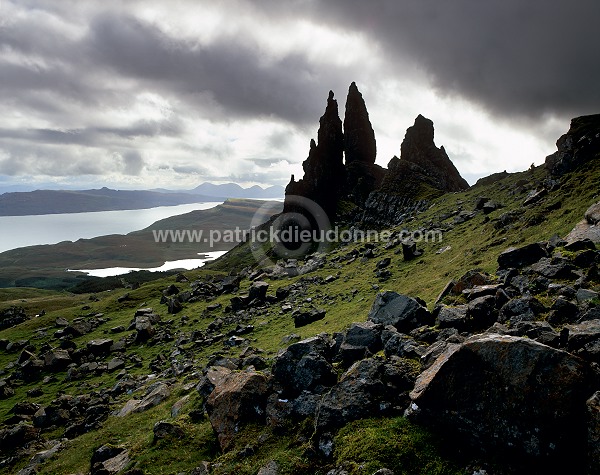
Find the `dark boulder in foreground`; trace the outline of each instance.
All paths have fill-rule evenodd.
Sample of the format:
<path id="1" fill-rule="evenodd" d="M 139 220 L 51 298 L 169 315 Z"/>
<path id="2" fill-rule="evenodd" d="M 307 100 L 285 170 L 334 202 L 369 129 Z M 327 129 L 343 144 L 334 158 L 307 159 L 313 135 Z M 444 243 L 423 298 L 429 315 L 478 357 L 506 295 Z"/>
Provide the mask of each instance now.
<path id="1" fill-rule="evenodd" d="M 558 350 L 525 338 L 490 334 L 473 337 L 461 345 L 452 345 L 437 359 L 433 365 L 420 375 L 410 396 L 414 404 L 412 408 L 425 422 L 489 455 L 511 458 L 515 463 L 536 464 L 538 471 L 542 466 L 565 469 L 557 473 L 583 473 L 587 443 L 586 402 L 592 392 L 588 369 L 584 361 L 564 351 Z"/>

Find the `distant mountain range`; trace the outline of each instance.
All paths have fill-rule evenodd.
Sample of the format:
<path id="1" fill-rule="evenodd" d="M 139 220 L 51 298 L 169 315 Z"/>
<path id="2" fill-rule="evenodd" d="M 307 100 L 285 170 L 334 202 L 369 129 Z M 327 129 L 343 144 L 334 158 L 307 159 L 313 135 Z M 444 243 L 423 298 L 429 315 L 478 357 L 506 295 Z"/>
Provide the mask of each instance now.
<path id="1" fill-rule="evenodd" d="M 198 194 L 211 197 L 220 198 L 268 199 L 283 198 L 285 191 L 284 187 L 278 185 L 265 188 L 255 185 L 246 189 L 235 183 L 216 184 L 205 182 L 193 189 L 184 191 L 164 189 L 160 188 L 151 190 L 152 191 L 171 194 L 176 193 L 182 193 Z"/>
<path id="2" fill-rule="evenodd" d="M 152 190 L 115 190 L 107 188 L 84 190 L 39 190 L 24 192 L 9 192 L 0 195 L 0 216 L 16 216 L 72 213 L 123 210 L 143 209 L 161 206 L 171 206 L 210 201 L 223 201 L 229 198 L 243 198 L 254 199 L 283 198 L 284 188 L 280 186 L 274 186 L 264 189 L 258 186 L 245 188 L 233 183 L 218 185 L 210 183 L 204 183 L 193 189 L 182 191 L 158 189 Z"/>

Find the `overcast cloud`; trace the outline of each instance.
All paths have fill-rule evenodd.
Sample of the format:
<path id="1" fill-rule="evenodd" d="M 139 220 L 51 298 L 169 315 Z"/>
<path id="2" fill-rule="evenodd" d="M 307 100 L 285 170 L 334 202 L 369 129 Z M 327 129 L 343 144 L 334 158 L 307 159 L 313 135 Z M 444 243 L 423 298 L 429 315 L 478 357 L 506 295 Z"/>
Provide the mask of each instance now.
<path id="1" fill-rule="evenodd" d="M 595 38 L 600 9 L 598 1 L 508 0 L 501 2 L 410 0 L 333 0 L 119 1 L 0 0 L 0 186 L 15 183 L 52 183 L 68 186 L 108 186 L 121 188 L 192 187 L 203 181 L 237 181 L 246 184 L 285 184 L 292 173 L 300 175 L 310 139 L 316 132 L 329 90 L 334 90 L 342 112 L 349 82 L 356 81 L 366 101 L 378 142 L 378 163 L 384 166 L 399 149 L 405 131 L 419 112 L 435 121 L 437 145 L 443 144 L 460 171 L 470 181 L 501 169 L 518 170 L 543 161 L 574 116 L 600 112 L 600 65 Z"/>

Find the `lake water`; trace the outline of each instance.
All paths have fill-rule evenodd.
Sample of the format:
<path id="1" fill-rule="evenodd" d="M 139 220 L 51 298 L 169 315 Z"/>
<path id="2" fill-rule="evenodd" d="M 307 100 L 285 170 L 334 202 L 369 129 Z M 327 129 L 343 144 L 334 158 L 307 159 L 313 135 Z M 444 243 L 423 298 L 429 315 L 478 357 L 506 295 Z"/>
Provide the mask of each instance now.
<path id="1" fill-rule="evenodd" d="M 214 202 L 198 203 L 147 209 L 47 215 L 25 216 L 12 216 L 0 217 L 0 252 L 22 247 L 44 244 L 54 244 L 64 241 L 74 241 L 112 234 L 124 234 L 143 229 L 161 219 L 194 211 L 212 208 L 223 202 Z"/>
<path id="2" fill-rule="evenodd" d="M 125 274 L 131 271 L 147 270 L 150 271 L 164 271 L 178 269 L 184 269 L 188 270 L 197 268 L 203 266 L 205 262 L 218 258 L 228 251 L 210 251 L 212 252 L 201 253 L 199 254 L 206 257 L 199 259 L 189 259 L 173 261 L 168 261 L 160 267 L 141 269 L 143 268 L 131 268 L 117 267 L 101 269 L 85 270 L 68 269 L 72 272 L 84 272 L 90 276 L 101 277 L 115 276 Z"/>

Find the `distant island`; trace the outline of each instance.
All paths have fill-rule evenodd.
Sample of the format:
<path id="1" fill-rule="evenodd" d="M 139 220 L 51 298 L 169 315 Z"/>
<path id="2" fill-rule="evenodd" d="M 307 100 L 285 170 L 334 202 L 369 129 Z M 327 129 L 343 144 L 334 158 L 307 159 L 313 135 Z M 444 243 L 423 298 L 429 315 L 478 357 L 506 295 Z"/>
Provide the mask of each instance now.
<path id="1" fill-rule="evenodd" d="M 144 209 L 162 206 L 172 206 L 210 201 L 224 201 L 229 198 L 266 199 L 282 198 L 285 190 L 280 186 L 274 186 L 263 188 L 257 185 L 247 188 L 232 183 L 222 184 L 203 183 L 194 189 L 181 191 L 163 189 L 153 190 L 116 190 L 107 188 L 84 190 L 39 190 L 24 192 L 9 192 L 0 195 L 0 216 L 20 216 L 124 210 Z"/>

